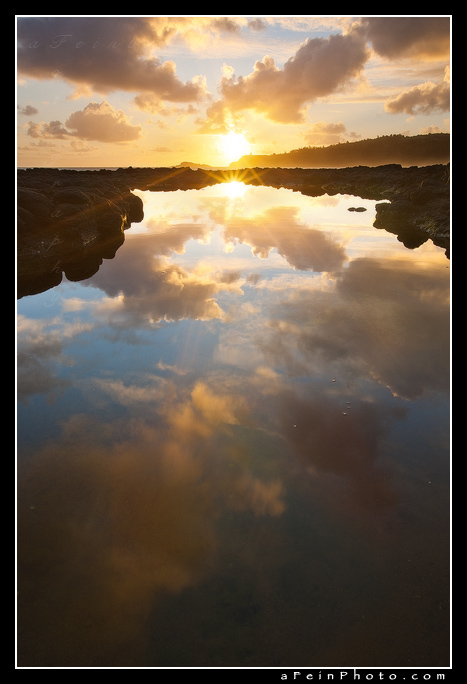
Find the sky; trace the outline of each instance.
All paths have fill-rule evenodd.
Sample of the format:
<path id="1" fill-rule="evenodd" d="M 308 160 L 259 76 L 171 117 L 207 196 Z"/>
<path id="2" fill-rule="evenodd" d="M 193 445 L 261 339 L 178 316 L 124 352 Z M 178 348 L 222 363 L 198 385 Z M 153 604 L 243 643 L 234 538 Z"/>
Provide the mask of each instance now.
<path id="1" fill-rule="evenodd" d="M 321 146 L 393 134 L 415 135 L 434 132 L 450 132 L 450 85 L 451 15 L 383 16 L 168 16 L 16 16 L 17 126 L 17 166 L 54 167 L 172 167 L 186 161 L 223 167 L 246 154 L 273 154 L 313 145 Z"/>

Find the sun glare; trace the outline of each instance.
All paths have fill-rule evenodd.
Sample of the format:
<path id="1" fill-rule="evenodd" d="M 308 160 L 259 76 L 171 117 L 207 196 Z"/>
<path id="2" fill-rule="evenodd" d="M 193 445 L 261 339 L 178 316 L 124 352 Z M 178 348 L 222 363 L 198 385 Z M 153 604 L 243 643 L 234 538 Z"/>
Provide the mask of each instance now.
<path id="1" fill-rule="evenodd" d="M 251 145 L 242 133 L 228 132 L 230 133 L 220 136 L 218 146 L 221 153 L 226 159 L 228 163 L 238 160 L 242 156 L 250 153 L 251 149 Z"/>

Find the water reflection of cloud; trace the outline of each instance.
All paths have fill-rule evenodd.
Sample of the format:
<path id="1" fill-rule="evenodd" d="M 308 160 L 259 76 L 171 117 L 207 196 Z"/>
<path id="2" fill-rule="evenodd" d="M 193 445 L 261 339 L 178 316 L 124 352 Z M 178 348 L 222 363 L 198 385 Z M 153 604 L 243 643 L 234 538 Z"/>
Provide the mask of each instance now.
<path id="1" fill-rule="evenodd" d="M 210 227 L 204 222 L 175 222 L 173 223 L 166 219 L 163 220 L 151 218 L 145 224 L 149 235 L 145 236 L 145 242 L 154 254 L 167 256 L 173 253 L 180 254 L 184 253 L 185 245 L 189 239 L 194 239 L 204 242 L 208 239 L 210 232 Z"/>
<path id="2" fill-rule="evenodd" d="M 250 218 L 236 218 L 231 222 L 227 222 L 224 231 L 224 236 L 227 243 L 241 242 L 251 246 L 253 254 L 266 259 L 272 250 L 276 249 L 294 269 L 303 270 L 312 270 L 318 272 L 339 270 L 346 260 L 345 251 L 343 247 L 320 230 L 298 222 L 299 209 L 295 207 L 274 206 L 264 210 L 263 214 L 258 214 Z"/>
<path id="3" fill-rule="evenodd" d="M 295 206 L 258 207 L 250 215 L 222 213 L 219 199 L 220 227 L 206 260 L 198 243 L 193 257 L 187 240 L 207 240 L 210 222 L 198 217 L 190 224 L 173 215 L 148 226 L 152 230 L 127 239 L 123 248 L 87 283 L 60 290 L 62 319 L 19 319 L 19 366 L 22 393 L 56 392 L 74 377 L 74 384 L 60 408 L 61 426 L 51 421 L 55 442 L 48 445 L 42 433 L 19 477 L 19 615 L 24 641 L 31 644 L 33 664 L 121 665 L 134 662 L 139 647 L 144 648 L 148 616 L 155 597 L 173 596 L 218 601 L 209 584 L 227 557 L 235 557 L 240 568 L 257 572 L 256 588 L 264 590 L 263 578 L 281 574 L 295 543 L 294 526 L 307 517 L 312 531 L 314 512 L 323 522 L 336 514 L 347 531 L 358 514 L 358 530 L 378 530 L 381 521 L 393 524 L 400 512 L 395 504 L 403 482 L 391 451 L 394 423 L 413 416 L 408 403 L 390 394 L 416 398 L 429 390 L 446 390 L 449 272 L 409 256 L 347 260 L 340 243 L 308 226 Z M 238 252 L 269 255 L 268 263 L 222 254 L 222 229 L 225 235 L 246 245 Z M 142 330 L 143 355 L 114 342 L 136 338 Z M 331 547 L 334 543 L 333 522 L 315 528 Z M 27 429 L 38 431 L 33 401 Z M 83 363 L 65 373 L 62 367 L 77 356 Z M 269 607 L 281 583 L 271 580 Z M 78 349 L 76 335 L 93 330 Z M 312 536 L 308 560 L 317 563 Z M 245 524 L 250 538 L 243 550 Z M 290 615 L 286 597 L 283 614 Z M 176 258 L 187 247 L 186 259 Z M 201 586 L 201 593 L 186 591 Z"/>
<path id="4" fill-rule="evenodd" d="M 196 221 L 191 224 L 177 220 L 170 205 L 163 210 L 163 204 L 154 206 L 155 201 L 149 193 L 144 193 L 146 220 L 145 225 L 154 232 L 154 253 L 165 254 L 172 252 L 181 253 L 188 238 L 205 239 L 216 226 L 223 226 L 226 251 L 235 242 L 251 245 L 254 255 L 266 258 L 274 248 L 295 268 L 302 270 L 332 271 L 340 267 L 346 258 L 342 246 L 315 227 L 322 220 L 324 224 L 329 221 L 329 207 L 338 207 L 342 198 L 325 196 L 316 198 L 307 197 L 285 190 L 281 191 L 278 205 L 278 191 L 273 188 L 247 188 L 241 202 L 233 206 L 217 187 L 201 190 L 195 195 L 185 193 L 184 202 L 191 207 L 191 213 L 196 215 Z M 303 217 L 313 218 L 315 226 L 311 227 Z M 320 207 L 326 211 L 320 212 Z"/>
<path id="5" fill-rule="evenodd" d="M 271 192 L 278 193 L 273 189 L 248 188 L 243 201 L 231 212 L 225 197 L 203 193 L 180 193 L 180 201 L 183 206 L 179 207 L 168 199 L 144 193 L 149 208 L 145 222 L 146 233 L 132 235 L 130 231 L 124 249 L 120 250 L 112 261 L 105 264 L 90 282 L 105 291 L 109 297 L 120 297 L 117 303 L 104 302 L 100 308 L 101 315 L 113 326 L 122 330 L 126 327 L 153 326 L 164 320 L 175 321 L 189 318 L 201 320 L 221 319 L 225 313 L 217 300 L 219 293 L 227 290 L 243 295 L 242 284 L 257 282 L 252 280 L 242 280 L 242 271 L 250 267 L 247 261 L 231 256 L 236 244 L 250 245 L 253 254 L 264 259 L 277 252 L 296 271 L 337 274 L 348 260 L 344 247 L 336 238 L 336 233 L 329 234 L 302 221 L 304 215 L 312 216 L 316 214 L 316 203 L 322 203 L 322 198 L 308 198 L 286 191 L 281 196 L 283 204 L 271 206 Z M 206 242 L 216 226 L 222 227 L 224 258 L 210 252 L 204 260 L 202 252 L 196 252 L 201 257 L 182 264 L 171 258 L 184 253 L 188 241 L 193 239 Z M 193 218 L 192 222 L 181 220 L 188 211 Z M 328 198 L 339 205 L 341 199 Z M 265 191 L 266 197 L 261 198 L 261 190 Z"/>
<path id="6" fill-rule="evenodd" d="M 313 476 L 320 476 L 319 487 L 326 492 L 326 498 L 331 500 L 337 495 L 339 499 L 338 509 L 348 508 L 375 512 L 393 507 L 397 497 L 393 487 L 392 479 L 381 465 L 381 447 L 390 422 L 405 415 L 400 409 L 381 408 L 369 402 L 352 402 L 352 407 L 343 412 L 339 400 L 325 395 L 302 397 L 289 393 L 282 395 L 281 407 L 279 420 L 283 433 L 303 467 Z M 333 476 L 334 480 L 323 479 L 322 475 Z"/>
<path id="7" fill-rule="evenodd" d="M 38 451 L 21 479 L 18 493 L 19 571 L 19 614 L 24 628 L 35 632 L 36 664 L 61 665 L 63 657 L 68 665 L 106 664 L 106 659 L 120 663 L 123 655 L 113 649 L 144 643 L 141 634 L 156 592 L 178 592 L 197 583 L 209 570 L 211 557 L 217 546 L 215 522 L 222 507 L 236 511 L 247 510 L 256 515 L 279 515 L 284 511 L 282 483 L 276 478 L 255 476 L 249 466 L 254 456 L 233 440 L 231 446 L 223 449 L 231 431 L 248 422 L 246 401 L 240 393 L 233 396 L 203 382 L 177 389 L 154 381 L 144 387 L 101 381 L 98 389 L 113 401 L 129 408 L 126 418 L 105 422 L 88 415 L 73 415 L 63 424 L 60 438 Z M 80 663 L 80 653 L 87 653 L 93 662 Z M 143 419 L 138 407 L 146 405 Z"/>
<path id="8" fill-rule="evenodd" d="M 150 406 L 151 410 L 155 403 L 164 401 L 167 397 L 167 393 L 169 389 L 167 381 L 155 374 L 146 376 L 144 385 L 126 384 L 120 380 L 115 380 L 99 378 L 94 378 L 93 383 L 96 389 L 98 389 L 117 403 L 123 406 L 133 406 L 140 404 L 144 406 Z"/>
<path id="9" fill-rule="evenodd" d="M 211 527 L 206 523 L 209 501 L 196 486 L 198 471 L 196 463 L 168 445 L 162 448 L 159 434 L 143 425 L 133 424 L 133 434 L 122 429 L 122 425 L 97 425 L 87 418 L 69 420 L 60 441 L 39 455 L 27 480 L 23 479 L 19 494 L 19 565 L 34 566 L 35 584 L 29 587 L 23 583 L 21 568 L 19 572 L 20 595 L 28 605 L 28 627 L 36 631 L 36 647 L 45 646 L 45 653 L 37 659 L 52 658 L 51 664 L 60 664 L 63 656 L 69 666 L 78 657 L 82 649 L 102 664 L 115 644 L 137 641 L 153 593 L 158 587 L 177 592 L 190 585 L 201 570 L 215 543 Z M 57 622 L 48 621 L 43 602 L 55 617 Z M 118 652 L 110 655 L 120 661 Z"/>
<path id="10" fill-rule="evenodd" d="M 103 302 L 100 308 L 102 316 L 108 308 L 113 325 L 144 325 L 156 323 L 163 320 L 172 321 L 189 318 L 201 320 L 208 320 L 222 317 L 223 313 L 215 298 L 222 291 L 228 290 L 241 292 L 238 285 L 239 274 L 227 274 L 199 263 L 192 268 L 186 268 L 162 256 L 175 247 L 182 248 L 183 240 L 177 232 L 177 240 L 167 241 L 165 234 L 160 236 L 139 237 L 129 241 L 125 246 L 125 252 L 118 253 L 113 261 L 100 270 L 92 280 L 92 285 L 100 288 L 110 297 L 121 296 L 117 308 L 110 302 Z"/>
<path id="11" fill-rule="evenodd" d="M 194 271 L 190 271 L 161 259 L 154 257 L 148 257 L 145 269 L 140 262 L 140 269 L 134 263 L 134 270 L 127 270 L 126 277 L 121 279 L 113 274 L 108 278 L 106 273 L 92 282 L 101 288 L 111 297 L 116 297 L 117 291 L 120 296 L 117 308 L 114 301 L 103 301 L 99 309 L 101 315 L 109 314 L 108 320 L 112 325 L 123 326 L 131 325 L 142 327 L 163 321 L 174 321 L 188 318 L 202 320 L 208 320 L 222 317 L 223 313 L 215 299 L 222 286 L 206 274 Z"/>
<path id="12" fill-rule="evenodd" d="M 449 354 L 449 275 L 440 271 L 434 271 L 427 266 L 418 269 L 404 260 L 357 259 L 351 262 L 338 281 L 337 292 L 314 292 L 312 299 L 308 290 L 295 290 L 282 302 L 276 305 L 269 324 L 270 333 L 263 338 L 262 349 L 279 365 L 284 365 L 296 374 L 318 374 L 325 364 L 331 367 L 332 362 L 351 363 L 353 369 L 390 387 L 393 393 L 412 399 L 431 390 L 447 392 Z"/>
<path id="13" fill-rule="evenodd" d="M 66 366 L 73 365 L 73 360 L 63 352 L 67 342 L 79 334 L 92 328 L 92 324 L 77 322 L 67 324 L 55 319 L 31 319 L 19 314 L 17 322 L 17 394 L 19 402 L 26 403 L 33 394 L 46 394 L 49 401 L 54 400 L 57 394 L 62 391 L 69 385 L 69 381 L 59 377 L 57 373 L 57 366 Z"/>

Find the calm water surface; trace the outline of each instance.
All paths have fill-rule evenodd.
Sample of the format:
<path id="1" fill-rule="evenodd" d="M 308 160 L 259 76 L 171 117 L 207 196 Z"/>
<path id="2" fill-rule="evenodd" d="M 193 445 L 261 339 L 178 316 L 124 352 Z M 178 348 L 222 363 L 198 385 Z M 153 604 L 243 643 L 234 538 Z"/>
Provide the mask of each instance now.
<path id="1" fill-rule="evenodd" d="M 274 667 L 449 666 L 449 263 L 443 251 L 430 243 L 409 251 L 393 235 L 373 228 L 375 202 L 342 195 L 311 198 L 292 191 L 232 184 L 185 192 L 141 193 L 146 218 L 126 231 L 124 245 L 88 281 L 70 282 L 18 302 L 18 660 L 20 666 Z M 348 212 L 354 206 L 365 206 L 366 212 Z"/>

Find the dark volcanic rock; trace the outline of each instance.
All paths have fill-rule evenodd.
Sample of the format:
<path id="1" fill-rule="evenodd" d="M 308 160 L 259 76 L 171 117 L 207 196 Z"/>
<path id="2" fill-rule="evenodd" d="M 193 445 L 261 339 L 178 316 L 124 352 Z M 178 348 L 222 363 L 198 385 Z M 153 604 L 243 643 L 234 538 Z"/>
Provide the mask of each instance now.
<path id="1" fill-rule="evenodd" d="M 376 228 L 383 229 L 397 235 L 399 240 L 409 249 L 413 249 L 422 245 L 428 238 L 427 234 L 415 225 L 416 213 L 413 204 L 408 200 L 400 199 L 392 203 L 382 203 L 376 205 L 376 217 L 373 225 Z"/>
<path id="2" fill-rule="evenodd" d="M 131 193 L 127 185 L 112 182 L 111 178 L 89 175 L 85 172 L 61 171 L 50 169 L 32 169 L 18 172 L 17 205 L 17 297 L 39 292 L 59 284 L 63 273 L 70 280 L 79 280 L 90 277 L 97 271 L 103 259 L 113 258 L 116 251 L 124 242 L 124 230 L 134 222 L 140 222 L 143 217 L 143 205 L 141 199 Z"/>
<path id="3" fill-rule="evenodd" d="M 18 187 L 17 192 L 18 220 L 18 231 L 19 235 L 24 231 L 29 231 L 42 228 L 41 226 L 49 222 L 53 211 L 53 204 L 52 199 L 36 189 L 24 187 Z"/>

